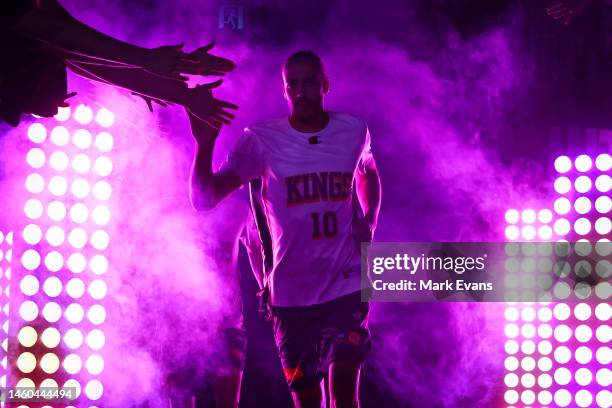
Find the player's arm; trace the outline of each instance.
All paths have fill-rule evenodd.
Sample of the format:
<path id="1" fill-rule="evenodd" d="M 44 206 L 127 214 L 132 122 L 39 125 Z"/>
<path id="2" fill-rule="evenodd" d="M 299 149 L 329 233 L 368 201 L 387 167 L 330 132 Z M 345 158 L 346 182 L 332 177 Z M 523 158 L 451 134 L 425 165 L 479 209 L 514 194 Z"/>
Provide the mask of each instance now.
<path id="1" fill-rule="evenodd" d="M 190 198 L 193 208 L 199 211 L 213 209 L 221 200 L 241 186 L 242 182 L 238 175 L 231 171 L 213 172 L 212 167 L 212 158 L 215 141 L 219 133 L 220 128 L 200 120 L 188 111 L 190 121 L 193 135 L 196 141 L 196 147 L 195 156 L 190 177 Z"/>
<path id="2" fill-rule="evenodd" d="M 372 232 L 376 229 L 381 202 L 381 188 L 380 179 L 375 160 L 373 157 L 365 163 L 363 172 L 357 172 L 356 179 L 356 185 L 357 195 L 364 214 L 364 219 Z"/>

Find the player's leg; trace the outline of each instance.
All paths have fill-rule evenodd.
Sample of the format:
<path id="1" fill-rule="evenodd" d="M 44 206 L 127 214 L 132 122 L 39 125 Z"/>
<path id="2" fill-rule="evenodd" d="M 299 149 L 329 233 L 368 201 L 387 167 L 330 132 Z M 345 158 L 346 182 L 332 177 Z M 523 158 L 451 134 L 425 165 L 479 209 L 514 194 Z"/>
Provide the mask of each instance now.
<path id="1" fill-rule="evenodd" d="M 369 309 L 369 303 L 361 301 L 361 295 L 359 291 L 325 303 L 326 314 L 326 320 L 323 324 L 321 358 L 322 363 L 319 369 L 329 374 L 329 391 L 330 407 L 335 408 L 354 408 L 359 407 L 359 399 L 358 395 L 360 370 L 369 353 L 370 347 L 370 336 L 367 324 Z"/>
<path id="2" fill-rule="evenodd" d="M 298 408 L 321 408 L 323 403 L 323 389 L 322 384 L 320 381 L 318 384 L 314 384 L 308 387 L 295 391 L 291 392 L 295 407 Z"/>
<path id="3" fill-rule="evenodd" d="M 237 408 L 239 403 L 240 391 L 246 351 L 246 333 L 244 329 L 240 328 L 227 328 L 222 330 L 223 340 L 226 346 L 226 351 L 227 355 L 220 364 L 214 378 L 214 389 L 216 404 L 216 408 Z"/>
<path id="4" fill-rule="evenodd" d="M 243 370 L 232 370 L 234 371 L 216 377 L 214 385 L 216 408 L 236 408 L 238 407 Z"/>

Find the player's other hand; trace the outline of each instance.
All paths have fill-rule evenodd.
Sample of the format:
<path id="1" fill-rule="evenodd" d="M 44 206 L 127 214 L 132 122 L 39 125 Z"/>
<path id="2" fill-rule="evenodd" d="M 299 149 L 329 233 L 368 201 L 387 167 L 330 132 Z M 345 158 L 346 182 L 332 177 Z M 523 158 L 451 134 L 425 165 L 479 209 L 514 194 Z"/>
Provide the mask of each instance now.
<path id="1" fill-rule="evenodd" d="M 187 77 L 180 74 L 198 74 L 203 69 L 199 61 L 190 57 L 182 51 L 183 44 L 178 45 L 164 46 L 151 49 L 146 52 L 142 64 L 142 68 L 149 72 L 160 76 L 182 81 L 188 81 Z"/>
<path id="2" fill-rule="evenodd" d="M 212 83 L 200 85 L 190 89 L 188 96 L 187 102 L 185 106 L 190 113 L 213 128 L 218 129 L 224 124 L 230 125 L 232 120 L 235 116 L 227 110 L 232 109 L 237 110 L 238 106 L 234 104 L 214 98 L 212 90 L 222 84 L 222 80 L 218 80 Z"/>
<path id="3" fill-rule="evenodd" d="M 234 62 L 228 59 L 209 54 L 209 51 L 214 47 L 215 43 L 214 41 L 204 46 L 199 48 L 192 52 L 187 54 L 188 58 L 193 61 L 197 61 L 202 69 L 197 74 L 204 75 L 209 75 L 222 76 L 235 69 L 236 66 Z"/>
<path id="4" fill-rule="evenodd" d="M 373 233 L 372 228 L 369 223 L 365 218 L 360 217 L 353 222 L 352 227 L 352 233 L 355 243 L 357 251 L 361 254 L 361 243 L 364 242 L 368 243 L 372 241 L 373 237 Z"/>
<path id="5" fill-rule="evenodd" d="M 549 16 L 556 20 L 562 20 L 564 25 L 569 25 L 574 18 L 584 10 L 591 0 L 562 0 L 551 3 L 546 7 L 546 11 Z"/>

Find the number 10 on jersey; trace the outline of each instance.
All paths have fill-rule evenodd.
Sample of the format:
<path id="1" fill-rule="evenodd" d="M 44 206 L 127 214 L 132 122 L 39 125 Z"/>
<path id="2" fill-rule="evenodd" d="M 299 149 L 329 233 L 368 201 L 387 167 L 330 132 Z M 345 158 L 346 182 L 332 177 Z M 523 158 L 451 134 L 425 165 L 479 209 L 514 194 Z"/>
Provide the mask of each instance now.
<path id="1" fill-rule="evenodd" d="M 311 217 L 313 225 L 313 239 L 330 238 L 334 238 L 338 232 L 336 213 L 332 211 L 328 211 L 322 214 L 315 212 L 311 213 Z"/>

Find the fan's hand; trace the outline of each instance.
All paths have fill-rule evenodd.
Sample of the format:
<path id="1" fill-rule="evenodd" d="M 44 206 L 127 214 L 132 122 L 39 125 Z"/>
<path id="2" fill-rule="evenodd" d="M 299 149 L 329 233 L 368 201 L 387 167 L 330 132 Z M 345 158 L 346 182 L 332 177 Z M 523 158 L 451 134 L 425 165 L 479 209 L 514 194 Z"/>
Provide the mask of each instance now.
<path id="1" fill-rule="evenodd" d="M 187 56 L 190 60 L 198 62 L 201 68 L 200 72 L 197 74 L 204 75 L 211 75 L 222 76 L 235 69 L 236 66 L 234 62 L 228 59 L 209 54 L 209 51 L 214 47 L 215 43 L 214 41 L 204 46 L 199 48 L 192 52 L 187 54 Z"/>

